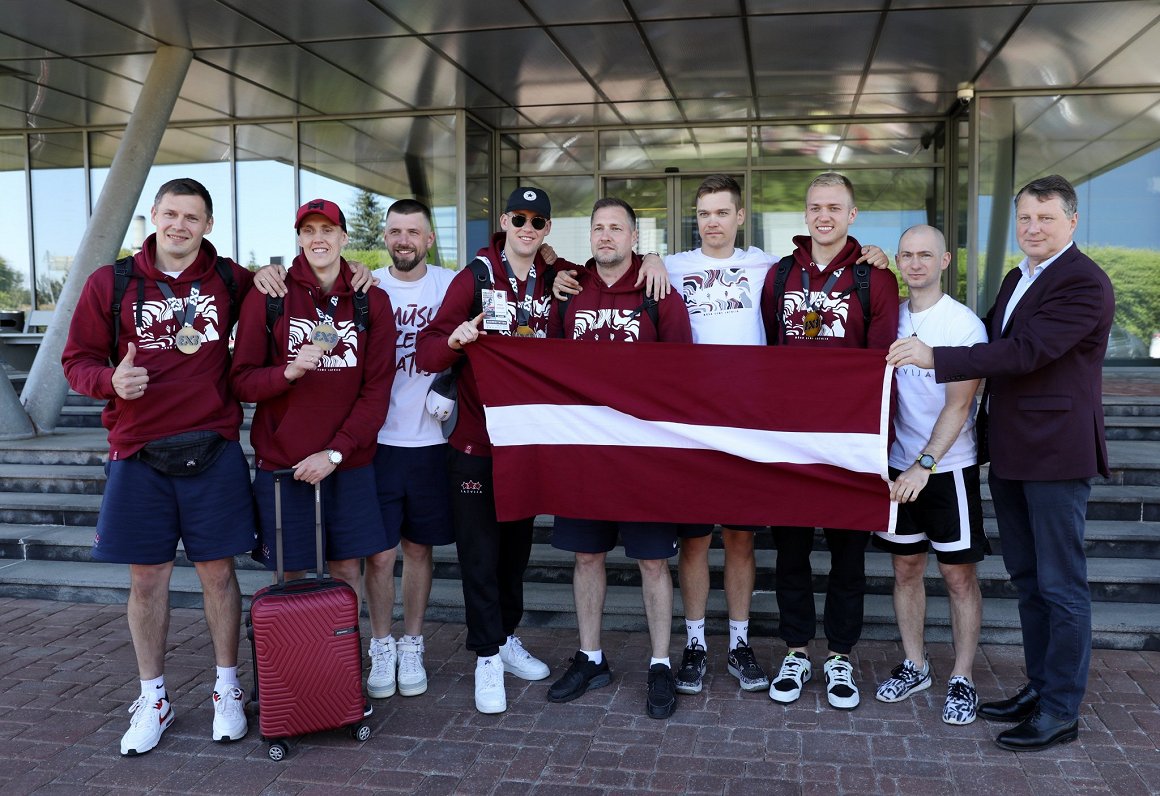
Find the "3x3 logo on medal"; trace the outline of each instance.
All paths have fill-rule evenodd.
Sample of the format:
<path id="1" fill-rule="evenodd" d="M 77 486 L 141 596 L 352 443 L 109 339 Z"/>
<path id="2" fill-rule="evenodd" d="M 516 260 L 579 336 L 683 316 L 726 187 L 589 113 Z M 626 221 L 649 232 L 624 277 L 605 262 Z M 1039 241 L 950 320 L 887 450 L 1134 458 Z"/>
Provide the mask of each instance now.
<path id="1" fill-rule="evenodd" d="M 483 490 L 483 486 L 481 482 L 468 479 L 461 482 L 461 494 L 482 494 Z"/>

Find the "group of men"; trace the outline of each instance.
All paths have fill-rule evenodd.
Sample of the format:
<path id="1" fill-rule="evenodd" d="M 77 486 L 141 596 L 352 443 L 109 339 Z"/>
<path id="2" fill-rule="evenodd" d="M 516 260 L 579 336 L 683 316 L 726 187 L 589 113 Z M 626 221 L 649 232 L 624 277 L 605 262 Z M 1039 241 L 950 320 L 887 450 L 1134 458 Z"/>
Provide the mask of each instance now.
<path id="1" fill-rule="evenodd" d="M 862 632 L 867 540 L 893 554 L 895 607 L 906 657 L 876 689 L 878 700 L 895 703 L 932 685 L 924 644 L 926 551 L 933 547 L 950 599 L 955 662 L 948 675 L 943 721 L 965 725 L 977 716 L 1020 722 L 996 741 L 1007 749 L 1038 749 L 1076 737 L 1090 649 L 1090 612 L 1082 539 L 1089 478 L 1107 469 L 1099 406 L 1101 364 L 1114 302 L 1108 277 L 1070 241 L 1077 219 L 1075 192 L 1060 176 L 1031 182 L 1016 197 L 1017 240 L 1027 257 L 1007 278 L 984 323 L 941 290 L 951 256 L 939 230 L 922 224 L 903 233 L 895 261 L 910 293 L 904 303 L 881 248 L 861 246 L 848 232 L 857 215 L 853 185 L 842 174 L 823 173 L 810 184 L 804 201 L 807 232 L 783 260 L 735 244 L 745 217 L 739 184 L 724 174 L 705 179 L 695 201 L 701 248 L 663 258 L 636 254 L 637 220 L 632 207 L 615 197 L 596 201 L 589 226 L 592 258 L 582 266 L 558 259 L 544 241 L 551 229 L 551 200 L 537 187 L 513 190 L 493 238 L 457 275 L 425 263 L 434 235 L 429 209 L 414 200 L 397 201 L 387 212 L 384 236 L 392 261 L 361 306 L 355 298 L 371 279 L 364 269 L 345 267 L 346 224 L 340 208 L 323 199 L 302 205 L 295 219 L 301 252 L 287 274 L 267 268 L 256 278 L 216 253 L 203 236 L 213 227 L 210 195 L 191 179 L 164 185 L 151 212 L 158 229 L 135 258 L 132 285 L 121 302 L 112 265 L 93 274 L 77 309 L 63 363 L 74 389 L 110 400 L 108 481 L 93 556 L 130 564 L 132 583 L 128 612 L 142 685 L 122 754 L 151 750 L 174 718 L 162 676 L 169 578 L 179 538 L 201 579 L 217 664 L 213 739 L 234 741 L 247 731 L 236 667 L 240 597 L 231 557 L 250 551 L 269 562 L 272 530 L 271 470 L 294 469 L 287 521 L 287 570 L 304 570 L 313 554 L 311 512 L 293 510 L 324 483 L 330 571 L 366 593 L 371 626 L 369 696 L 416 695 L 426 690 L 421 626 L 431 586 L 432 546 L 455 542 L 461 571 L 468 649 L 476 653 L 474 704 L 482 714 L 506 711 L 505 671 L 532 681 L 551 673 L 517 637 L 534 518 L 497 522 L 489 435 L 467 347 L 486 334 L 610 341 L 888 348 L 898 394 L 890 459 L 890 498 L 900 503 L 897 534 L 823 528 L 830 560 L 823 616 L 825 692 L 830 706 L 850 711 L 861 702 L 850 655 Z M 556 518 L 551 544 L 575 555 L 573 586 L 580 645 L 568 668 L 547 690 L 549 702 L 567 702 L 612 681 L 600 640 L 608 553 L 619 542 L 638 563 L 651 646 L 644 711 L 655 719 L 673 715 L 679 694 L 700 693 L 709 666 L 705 628 L 712 526 Z M 726 667 L 743 691 L 765 691 L 782 705 L 798 700 L 813 673 L 809 649 L 816 627 L 811 562 L 815 528 L 774 527 L 778 632 L 786 650 L 772 679 L 758 661 L 748 636 L 758 529 L 721 518 L 729 633 Z M 1014 698 L 981 706 L 970 678 L 983 610 L 975 566 L 989 551 L 982 524 L 974 393 L 987 376 L 978 438 L 990 440 L 991 482 L 1007 566 L 1018 589 L 1029 682 Z M 249 476 L 238 441 L 239 399 L 257 402 L 253 431 L 259 523 L 251 522 Z M 677 553 L 687 637 L 679 667 L 669 659 L 674 587 L 667 560 Z M 428 394 L 435 375 L 445 370 L 457 380 L 457 420 L 446 442 L 439 424 L 446 410 Z M 391 637 L 396 549 L 402 539 L 404 636 Z M 197 474 L 167 472 L 153 450 L 177 449 Z M 231 364 L 225 341 L 238 314 L 237 347 Z M 262 293 L 285 297 L 279 313 Z"/>

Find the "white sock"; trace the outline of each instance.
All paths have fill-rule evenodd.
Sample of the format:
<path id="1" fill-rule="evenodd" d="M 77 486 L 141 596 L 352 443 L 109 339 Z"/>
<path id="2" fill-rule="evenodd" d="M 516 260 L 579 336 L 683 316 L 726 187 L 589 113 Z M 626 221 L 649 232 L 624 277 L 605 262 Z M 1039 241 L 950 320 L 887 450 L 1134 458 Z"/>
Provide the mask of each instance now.
<path id="1" fill-rule="evenodd" d="M 602 649 L 591 651 L 581 649 L 580 652 L 586 656 L 591 663 L 598 665 L 603 661 Z"/>
<path id="2" fill-rule="evenodd" d="M 150 680 L 141 680 L 141 694 L 151 700 L 157 698 L 167 698 L 164 675 Z"/>
<path id="3" fill-rule="evenodd" d="M 730 650 L 736 649 L 742 643 L 748 645 L 748 634 L 749 620 L 735 620 L 729 619 L 730 635 Z"/>
<path id="4" fill-rule="evenodd" d="M 669 657 L 660 658 L 652 657 L 650 660 L 650 667 L 657 664 L 662 664 L 667 667 L 671 669 L 671 662 Z"/>
<path id="5" fill-rule="evenodd" d="M 373 640 L 377 642 L 382 646 L 387 646 L 391 642 L 393 638 L 392 634 L 388 634 L 388 636 L 381 638 L 373 638 Z"/>
<path id="6" fill-rule="evenodd" d="M 490 656 L 477 656 L 477 668 L 486 662 L 490 661 L 502 667 L 502 660 L 498 652 L 496 655 Z"/>
<path id="7" fill-rule="evenodd" d="M 686 646 L 692 646 L 695 642 L 707 647 L 704 632 L 705 628 L 705 621 L 703 617 L 701 620 L 693 620 L 685 619 L 688 640 Z"/>
<path id="8" fill-rule="evenodd" d="M 423 645 L 423 635 L 404 635 L 401 639 L 403 643 L 416 644 L 422 647 Z"/>
<path id="9" fill-rule="evenodd" d="M 230 667 L 216 666 L 216 678 L 214 690 L 222 695 L 232 687 L 240 687 L 236 666 Z"/>

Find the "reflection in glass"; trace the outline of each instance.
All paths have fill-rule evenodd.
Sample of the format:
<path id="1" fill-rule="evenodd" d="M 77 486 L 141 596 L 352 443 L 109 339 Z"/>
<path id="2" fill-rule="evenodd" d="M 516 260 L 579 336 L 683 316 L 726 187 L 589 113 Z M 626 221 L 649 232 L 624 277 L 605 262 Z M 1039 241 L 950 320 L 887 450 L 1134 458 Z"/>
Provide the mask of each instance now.
<path id="1" fill-rule="evenodd" d="M 663 257 L 671 253 L 668 241 L 669 212 L 668 207 L 668 183 L 670 178 L 629 178 L 625 179 L 607 178 L 604 184 L 604 196 L 620 198 L 628 203 L 637 215 L 638 243 L 635 250 L 639 253 L 655 252 Z"/>
<path id="2" fill-rule="evenodd" d="M 33 272 L 34 286 L 33 307 L 40 309 L 49 309 L 54 307 L 84 232 L 88 216 L 85 200 L 84 144 L 82 133 L 35 133 L 29 137 L 31 166 L 31 200 L 33 219 Z"/>
<path id="3" fill-rule="evenodd" d="M 375 197 L 385 211 L 388 205 L 399 198 L 415 198 L 431 207 L 435 222 L 436 240 L 430 254 L 432 261 L 451 268 L 457 265 L 457 177 L 459 166 L 456 150 L 454 115 L 441 115 L 301 123 L 299 130 L 300 152 L 300 196 L 304 198 L 325 197 L 338 203 L 350 215 L 361 198 Z"/>
<path id="4" fill-rule="evenodd" d="M 32 274 L 29 256 L 28 209 L 25 176 L 25 139 L 21 136 L 0 137 L 0 194 L 6 198 L 8 205 L 6 212 L 0 215 L 0 310 L 26 310 L 31 308 L 32 295 L 31 290 Z"/>

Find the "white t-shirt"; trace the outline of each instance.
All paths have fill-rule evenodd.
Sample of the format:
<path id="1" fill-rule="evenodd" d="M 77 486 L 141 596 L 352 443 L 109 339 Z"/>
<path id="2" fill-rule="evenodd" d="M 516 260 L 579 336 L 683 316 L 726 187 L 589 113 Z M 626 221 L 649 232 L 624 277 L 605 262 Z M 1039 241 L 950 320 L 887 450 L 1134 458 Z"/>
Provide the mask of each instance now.
<path id="1" fill-rule="evenodd" d="M 447 269 L 429 264 L 423 278 L 413 282 L 400 280 L 391 275 L 389 267 L 374 270 L 374 276 L 380 280 L 379 287 L 387 292 L 391 300 L 397 332 L 395 351 L 396 369 L 386 421 L 376 437 L 380 444 L 402 447 L 419 447 L 445 443 L 440 424 L 425 410 L 425 401 L 430 386 L 436 375 L 417 369 L 415 365 L 415 352 L 417 336 L 435 317 L 455 273 Z"/>
<path id="2" fill-rule="evenodd" d="M 936 421 L 945 404 L 946 385 L 937 383 L 934 370 L 907 365 L 896 370 L 898 405 L 894 423 L 895 440 L 890 449 L 889 465 L 904 470 L 912 465 L 925 448 Z M 911 315 L 908 300 L 900 306 L 898 334 L 900 338 L 914 335 L 930 346 L 967 346 L 988 340 L 985 327 L 969 308 L 944 294 L 933 307 Z M 977 462 L 975 427 L 976 404 L 973 398 L 966 420 L 956 440 L 938 463 L 938 472 L 961 469 Z"/>
<path id="3" fill-rule="evenodd" d="M 681 294 L 689 313 L 694 343 L 760 345 L 767 343 L 760 312 L 760 299 L 766 277 L 776 260 L 754 246 L 746 250 L 736 249 L 728 260 L 706 256 L 701 249 L 669 255 L 664 260 L 673 288 Z"/>

